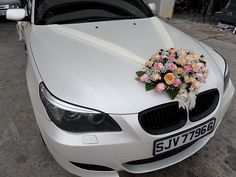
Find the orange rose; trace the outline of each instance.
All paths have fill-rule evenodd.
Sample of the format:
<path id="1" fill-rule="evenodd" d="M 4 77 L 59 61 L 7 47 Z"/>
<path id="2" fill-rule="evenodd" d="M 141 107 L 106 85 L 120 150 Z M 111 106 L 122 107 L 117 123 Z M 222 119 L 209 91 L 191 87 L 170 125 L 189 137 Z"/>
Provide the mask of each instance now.
<path id="1" fill-rule="evenodd" d="M 180 75 L 184 72 L 183 68 L 180 68 L 180 67 L 176 69 L 176 73 Z"/>
<path id="2" fill-rule="evenodd" d="M 187 83 L 191 83 L 189 82 L 194 83 L 195 81 L 195 79 L 191 77 L 191 78 L 187 76 L 185 78 L 185 82 Z"/>
<path id="3" fill-rule="evenodd" d="M 183 66 L 187 64 L 185 63 L 187 63 L 185 58 L 183 57 L 182 57 L 177 60 L 178 64 L 182 65 Z"/>
<path id="4" fill-rule="evenodd" d="M 164 81 L 165 79 L 166 84 L 170 85 L 174 84 L 175 80 L 175 78 L 174 74 L 170 73 L 166 74 L 164 77 Z"/>

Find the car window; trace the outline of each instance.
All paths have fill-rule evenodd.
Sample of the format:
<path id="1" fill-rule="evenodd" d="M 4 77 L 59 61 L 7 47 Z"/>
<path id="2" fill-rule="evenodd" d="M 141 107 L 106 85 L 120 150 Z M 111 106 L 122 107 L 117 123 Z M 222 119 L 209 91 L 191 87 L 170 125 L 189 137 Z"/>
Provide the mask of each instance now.
<path id="1" fill-rule="evenodd" d="M 35 23 L 39 25 L 52 24 L 59 24 L 78 23 L 100 21 L 113 20 L 128 19 L 132 19 L 152 17 L 153 15 L 151 11 L 145 3 L 141 0 L 37 0 L 35 8 Z"/>

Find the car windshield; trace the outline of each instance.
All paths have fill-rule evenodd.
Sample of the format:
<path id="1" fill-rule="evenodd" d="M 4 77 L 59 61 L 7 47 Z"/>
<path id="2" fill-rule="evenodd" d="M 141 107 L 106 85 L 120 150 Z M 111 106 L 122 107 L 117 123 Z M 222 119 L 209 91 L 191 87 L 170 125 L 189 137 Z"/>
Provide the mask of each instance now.
<path id="1" fill-rule="evenodd" d="M 115 20 L 128 19 L 132 19 L 152 17 L 153 15 L 151 11 L 145 3 L 141 0 L 36 0 L 35 13 L 35 24 L 41 25 L 54 24 L 61 24 L 78 23 L 100 21 Z"/>

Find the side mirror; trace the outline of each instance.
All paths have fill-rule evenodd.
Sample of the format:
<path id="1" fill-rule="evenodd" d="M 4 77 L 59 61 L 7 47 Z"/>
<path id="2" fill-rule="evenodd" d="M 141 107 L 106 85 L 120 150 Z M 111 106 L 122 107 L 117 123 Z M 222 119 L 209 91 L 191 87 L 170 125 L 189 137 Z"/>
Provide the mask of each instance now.
<path id="1" fill-rule="evenodd" d="M 17 8 L 19 9 L 8 9 L 6 13 L 6 17 L 8 20 L 19 21 L 24 19 L 26 15 L 26 13 L 25 9 Z"/>
<path id="2" fill-rule="evenodd" d="M 150 8 L 153 13 L 153 14 L 157 14 L 156 13 L 157 8 L 155 3 L 148 3 L 149 8 Z"/>

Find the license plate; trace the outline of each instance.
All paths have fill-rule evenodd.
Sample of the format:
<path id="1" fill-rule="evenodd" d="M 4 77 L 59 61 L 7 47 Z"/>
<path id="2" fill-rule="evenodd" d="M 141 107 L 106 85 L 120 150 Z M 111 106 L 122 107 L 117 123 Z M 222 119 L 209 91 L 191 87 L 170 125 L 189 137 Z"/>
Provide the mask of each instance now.
<path id="1" fill-rule="evenodd" d="M 210 134 L 214 131 L 216 119 L 214 118 L 204 123 L 192 128 L 174 135 L 158 140 L 154 141 L 154 149 L 153 154 L 154 156 L 170 151 L 185 145 L 195 141 L 204 137 Z"/>

